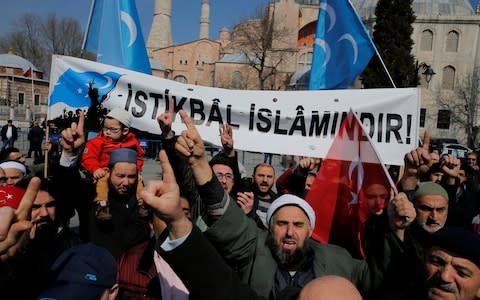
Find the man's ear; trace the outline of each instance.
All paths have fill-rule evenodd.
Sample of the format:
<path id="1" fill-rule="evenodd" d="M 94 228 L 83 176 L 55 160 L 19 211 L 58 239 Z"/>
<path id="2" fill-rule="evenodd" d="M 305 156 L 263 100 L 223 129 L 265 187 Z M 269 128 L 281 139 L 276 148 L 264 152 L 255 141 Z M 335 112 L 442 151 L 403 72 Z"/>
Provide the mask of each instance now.
<path id="1" fill-rule="evenodd" d="M 119 286 L 117 282 L 115 285 L 110 288 L 108 296 L 108 300 L 115 300 L 118 294 L 119 288 Z"/>
<path id="2" fill-rule="evenodd" d="M 129 133 L 129 129 L 130 128 L 127 127 L 123 128 L 122 133 L 123 135 L 127 135 Z"/>

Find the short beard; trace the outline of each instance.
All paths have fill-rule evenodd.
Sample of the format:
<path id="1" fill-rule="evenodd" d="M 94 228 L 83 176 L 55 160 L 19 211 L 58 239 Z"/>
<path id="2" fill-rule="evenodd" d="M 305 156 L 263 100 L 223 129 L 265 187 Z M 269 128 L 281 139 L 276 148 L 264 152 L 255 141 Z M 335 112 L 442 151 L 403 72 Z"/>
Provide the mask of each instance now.
<path id="1" fill-rule="evenodd" d="M 305 239 L 303 247 L 295 250 L 294 253 L 290 253 L 286 252 L 278 245 L 276 243 L 270 231 L 267 237 L 267 244 L 276 260 L 280 265 L 289 270 L 297 269 L 298 266 L 305 261 L 305 259 L 311 251 L 311 242 L 309 238 Z"/>

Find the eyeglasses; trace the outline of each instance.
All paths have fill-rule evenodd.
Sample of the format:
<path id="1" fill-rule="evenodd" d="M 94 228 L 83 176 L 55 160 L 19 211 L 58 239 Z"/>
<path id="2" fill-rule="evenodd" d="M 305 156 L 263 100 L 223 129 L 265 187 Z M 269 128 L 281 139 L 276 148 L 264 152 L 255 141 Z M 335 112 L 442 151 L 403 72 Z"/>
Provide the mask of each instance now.
<path id="1" fill-rule="evenodd" d="M 216 172 L 215 175 L 217 178 L 218 179 L 222 179 L 224 177 L 229 180 L 233 180 L 234 177 L 232 173 L 226 173 Z"/>
<path id="2" fill-rule="evenodd" d="M 104 127 L 102 128 L 103 132 L 108 132 L 108 131 L 112 133 L 116 133 L 121 132 L 119 131 L 123 128 L 108 127 Z"/>

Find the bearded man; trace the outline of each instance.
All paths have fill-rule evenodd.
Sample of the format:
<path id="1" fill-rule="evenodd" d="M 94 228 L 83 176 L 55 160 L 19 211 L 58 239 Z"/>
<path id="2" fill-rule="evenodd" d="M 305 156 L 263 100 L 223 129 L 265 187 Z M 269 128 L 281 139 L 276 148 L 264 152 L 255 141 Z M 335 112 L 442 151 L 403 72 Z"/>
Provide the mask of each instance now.
<path id="1" fill-rule="evenodd" d="M 19 299 L 30 299 L 36 296 L 44 287 L 45 276 L 48 270 L 58 256 L 65 250 L 81 243 L 80 238 L 67 227 L 63 226 L 62 217 L 58 215 L 57 205 L 57 201 L 60 197 L 55 185 L 42 178 L 38 192 L 32 205 L 31 216 L 31 222 L 32 226 L 28 234 L 15 255 L 0 267 L 0 288 L 4 293 L 4 295 L 14 295 Z M 28 184 L 28 179 L 19 183 L 19 186 L 24 187 Z M 25 283 L 28 283 L 28 288 L 25 288 Z"/>

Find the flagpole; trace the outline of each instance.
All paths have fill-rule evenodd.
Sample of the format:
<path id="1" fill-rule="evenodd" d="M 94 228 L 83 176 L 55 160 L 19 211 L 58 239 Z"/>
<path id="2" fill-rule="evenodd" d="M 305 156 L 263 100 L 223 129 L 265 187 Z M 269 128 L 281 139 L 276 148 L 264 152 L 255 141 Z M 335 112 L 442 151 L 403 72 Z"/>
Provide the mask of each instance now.
<path id="1" fill-rule="evenodd" d="M 384 69 L 388 76 L 391 83 L 394 88 L 397 88 L 387 68 L 378 50 L 375 45 L 375 50 L 378 57 L 379 58 L 382 65 Z"/>
<path id="2" fill-rule="evenodd" d="M 371 43 L 375 50 L 376 55 L 377 55 L 380 60 L 381 63 L 388 76 L 391 83 L 394 88 L 397 88 L 381 56 L 374 42 L 373 43 L 373 39 L 370 38 Z M 352 4 L 350 0 L 348 0 L 348 2 L 352 10 L 354 11 L 357 18 L 359 22 L 361 22 L 363 25 L 363 22 L 359 16 L 354 5 Z M 369 33 L 364 26 L 364 28 L 367 34 L 370 35 Z"/>
<path id="3" fill-rule="evenodd" d="M 88 16 L 87 26 L 85 32 L 83 41 L 81 51 L 81 57 L 83 57 L 83 54 L 85 46 L 87 40 L 87 36 L 89 31 L 90 24 L 93 12 L 93 11 L 95 4 L 95 0 L 92 0 L 90 9 L 89 18 Z"/>
<path id="4" fill-rule="evenodd" d="M 31 84 L 32 102 L 32 112 L 31 110 L 32 115 L 31 120 L 34 120 L 35 109 L 34 100 L 34 75 L 33 64 L 32 62 L 31 69 Z"/>

